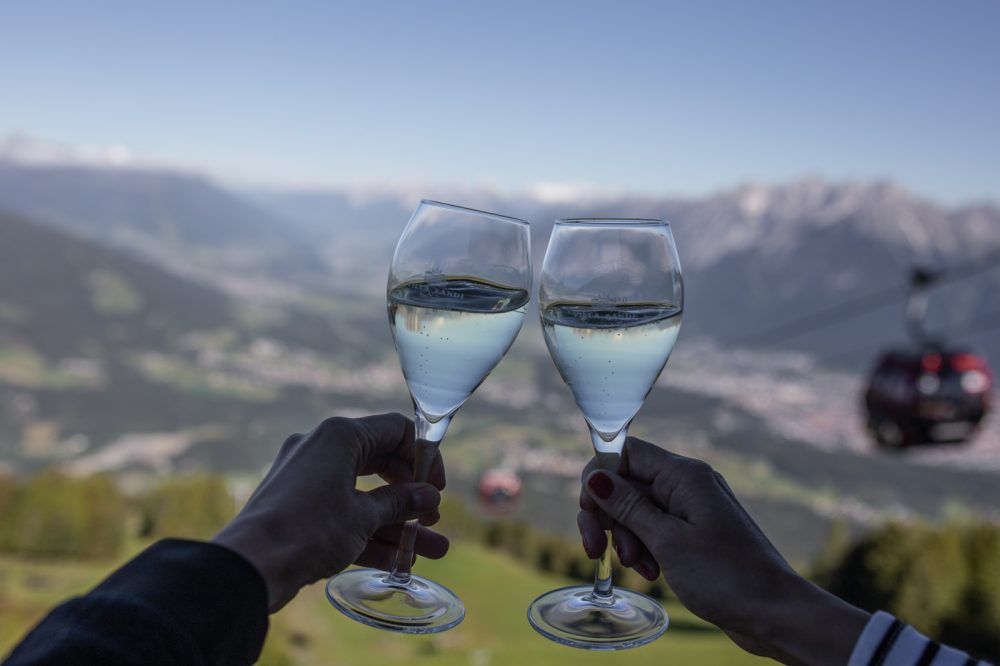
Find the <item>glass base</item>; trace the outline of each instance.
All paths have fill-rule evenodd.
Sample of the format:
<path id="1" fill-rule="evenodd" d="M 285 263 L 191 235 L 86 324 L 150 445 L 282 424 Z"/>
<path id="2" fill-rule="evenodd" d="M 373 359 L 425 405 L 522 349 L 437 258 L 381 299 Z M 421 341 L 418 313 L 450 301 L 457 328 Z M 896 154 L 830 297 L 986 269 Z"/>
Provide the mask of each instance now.
<path id="1" fill-rule="evenodd" d="M 349 617 L 364 624 L 386 630 L 411 634 L 426 634 L 442 632 L 455 627 L 463 620 L 465 613 L 464 605 L 454 593 L 442 585 L 418 576 L 412 576 L 407 584 L 392 583 L 387 572 L 375 569 L 353 569 L 341 573 L 331 578 L 326 585 L 327 598 L 333 606 Z"/>
<path id="2" fill-rule="evenodd" d="M 660 604 L 648 596 L 628 590 L 615 589 L 613 599 L 609 602 L 594 601 L 592 586 L 572 586 L 551 591 L 537 598 L 528 609 L 528 619 L 533 628 L 547 638 L 567 646 L 592 650 L 618 650 L 632 648 L 647 644 L 663 634 L 669 623 L 667 613 Z"/>

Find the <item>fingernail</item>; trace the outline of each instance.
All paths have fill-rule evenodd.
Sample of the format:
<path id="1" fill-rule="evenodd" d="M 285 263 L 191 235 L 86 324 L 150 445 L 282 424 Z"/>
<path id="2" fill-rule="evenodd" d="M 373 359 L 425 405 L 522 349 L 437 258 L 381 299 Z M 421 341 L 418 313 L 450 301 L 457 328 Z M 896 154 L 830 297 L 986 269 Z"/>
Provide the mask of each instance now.
<path id="1" fill-rule="evenodd" d="M 432 487 L 422 487 L 414 492 L 413 501 L 414 511 L 418 513 L 428 512 L 437 506 L 439 495 L 438 491 Z"/>
<path id="2" fill-rule="evenodd" d="M 622 555 L 621 548 L 620 544 L 616 543 L 614 543 L 614 548 L 617 555 L 619 561 L 623 560 L 622 559 Z"/>
<path id="3" fill-rule="evenodd" d="M 585 552 L 589 557 L 592 550 L 590 541 L 585 534 L 582 538 L 583 547 Z"/>
<path id="4" fill-rule="evenodd" d="M 611 478 L 601 471 L 597 471 L 588 479 L 587 484 L 591 491 L 600 499 L 608 499 L 612 494 L 614 487 Z"/>
<path id="5" fill-rule="evenodd" d="M 651 567 L 648 563 L 644 562 L 640 562 L 635 568 L 642 576 L 648 580 L 651 580 L 655 578 L 655 574 Z"/>

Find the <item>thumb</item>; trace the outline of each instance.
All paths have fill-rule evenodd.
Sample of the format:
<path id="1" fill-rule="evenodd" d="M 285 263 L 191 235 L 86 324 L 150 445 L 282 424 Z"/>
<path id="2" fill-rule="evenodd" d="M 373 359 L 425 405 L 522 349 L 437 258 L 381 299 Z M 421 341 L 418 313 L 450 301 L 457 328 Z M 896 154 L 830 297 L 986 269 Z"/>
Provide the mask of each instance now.
<path id="1" fill-rule="evenodd" d="M 630 530 L 641 540 L 648 545 L 664 528 L 670 517 L 657 507 L 633 485 L 615 473 L 605 470 L 595 470 L 589 474 L 585 481 L 586 491 L 606 514 Z"/>
<path id="2" fill-rule="evenodd" d="M 435 509 L 440 502 L 440 492 L 429 483 L 415 482 L 384 485 L 364 493 L 369 499 L 373 508 L 377 523 L 374 529 L 378 529 L 385 526 L 401 523 L 418 517 Z"/>

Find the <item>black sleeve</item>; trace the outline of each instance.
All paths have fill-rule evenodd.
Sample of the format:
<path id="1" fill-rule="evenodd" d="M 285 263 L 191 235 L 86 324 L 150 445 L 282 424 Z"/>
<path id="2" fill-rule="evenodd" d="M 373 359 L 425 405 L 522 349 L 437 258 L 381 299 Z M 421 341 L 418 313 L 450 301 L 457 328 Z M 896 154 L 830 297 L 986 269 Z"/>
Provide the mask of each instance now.
<path id="1" fill-rule="evenodd" d="M 111 575 L 87 595 L 70 600 L 53 610 L 17 645 L 4 663 L 8 666 L 51 664 L 99 664 L 103 666 L 252 664 L 258 657 L 268 628 L 266 585 L 255 568 L 241 556 L 221 545 L 170 538 L 156 543 Z"/>

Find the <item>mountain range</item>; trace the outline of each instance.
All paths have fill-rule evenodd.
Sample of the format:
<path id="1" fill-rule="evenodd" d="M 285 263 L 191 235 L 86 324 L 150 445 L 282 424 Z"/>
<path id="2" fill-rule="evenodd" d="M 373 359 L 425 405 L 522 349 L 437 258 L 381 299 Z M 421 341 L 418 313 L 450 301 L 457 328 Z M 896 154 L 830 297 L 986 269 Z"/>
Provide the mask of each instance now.
<path id="1" fill-rule="evenodd" d="M 246 474 L 265 465 L 284 436 L 328 415 L 410 409 L 385 322 L 384 277 L 396 241 L 417 201 L 412 192 L 230 190 L 198 175 L 160 169 L 8 160 L 0 160 L 0 468 L 27 471 L 56 464 L 81 472 L 215 469 Z M 912 265 L 984 269 L 932 292 L 932 323 L 1000 362 L 1000 344 L 987 327 L 959 336 L 962 328 L 996 310 L 1000 270 L 986 270 L 1000 242 L 1000 210 L 988 204 L 947 210 L 888 183 L 835 183 L 808 179 L 779 186 L 748 185 L 700 199 L 586 196 L 557 201 L 494 192 L 429 189 L 430 196 L 531 220 L 534 261 L 540 264 L 553 220 L 567 216 L 658 216 L 671 220 L 685 270 L 685 325 L 678 351 L 636 422 L 635 433 L 714 462 L 792 550 L 803 532 L 812 536 L 799 554 L 806 557 L 833 519 L 860 525 L 887 516 L 941 516 L 956 509 L 989 513 L 1000 499 L 992 489 L 1000 462 L 1000 427 L 995 418 L 973 446 L 894 459 L 873 454 L 856 411 L 861 372 L 879 347 L 902 338 L 902 293 Z M 524 473 L 532 517 L 554 527 L 573 524 L 563 494 L 572 494 L 586 439 L 578 414 L 545 354 L 538 327 L 528 324 L 506 360 L 478 391 L 452 427 L 449 461 L 457 486 L 475 495 L 470 481 L 486 466 L 502 464 Z M 765 336 L 740 346 L 739 339 L 897 285 L 899 301 L 801 336 Z"/>
<path id="2" fill-rule="evenodd" d="M 930 330 L 982 349 L 1000 363 L 1000 339 L 987 331 L 967 330 L 977 319 L 1000 308 L 994 295 L 1000 284 L 1000 208 L 984 203 L 948 211 L 891 183 L 829 182 L 811 178 L 783 185 L 748 185 L 700 199 L 635 197 L 581 198 L 581 203 L 552 203 L 485 192 L 464 192 L 460 203 L 517 216 L 531 221 L 535 262 L 539 265 L 553 221 L 563 216 L 663 217 L 671 222 L 685 271 L 685 330 L 727 344 L 826 309 L 854 302 L 891 286 L 899 286 L 899 298 L 886 300 L 886 307 L 798 336 L 755 340 L 753 346 L 807 351 L 839 367 L 860 370 L 881 345 L 904 339 L 903 300 L 912 268 L 968 270 L 979 266 L 994 268 L 932 290 L 928 324 Z M 348 264 L 360 283 L 379 285 L 394 244 L 416 200 L 388 194 L 353 199 L 343 192 L 274 192 L 254 197 L 282 217 L 306 224 L 334 253 L 339 244 L 368 251 L 352 252 Z"/>
<path id="3" fill-rule="evenodd" d="M 467 205 L 520 216 L 531 221 L 536 265 L 540 264 L 552 222 L 558 217 L 611 215 L 670 219 L 686 272 L 685 332 L 724 344 L 805 351 L 834 367 L 861 371 L 879 348 L 905 340 L 902 313 L 908 276 L 915 266 L 975 273 L 932 290 L 928 327 L 942 337 L 983 351 L 991 358 L 1000 360 L 1000 337 L 977 325 L 1000 315 L 994 293 L 1000 285 L 1000 208 L 984 203 L 948 210 L 888 182 L 832 182 L 809 178 L 782 185 L 750 184 L 703 198 L 581 196 L 556 202 L 488 191 L 429 189 L 429 194 Z M 380 295 L 395 242 L 417 200 L 411 191 L 229 191 L 200 176 L 176 171 L 59 163 L 59 155 L 26 161 L 21 150 L 22 160 L 0 158 L 0 207 L 51 227 L 116 248 L 165 269 L 245 299 L 278 301 L 327 295 Z M 857 302 L 894 286 L 899 297 L 881 299 L 884 306 L 808 330 L 771 331 L 784 323 Z"/>

